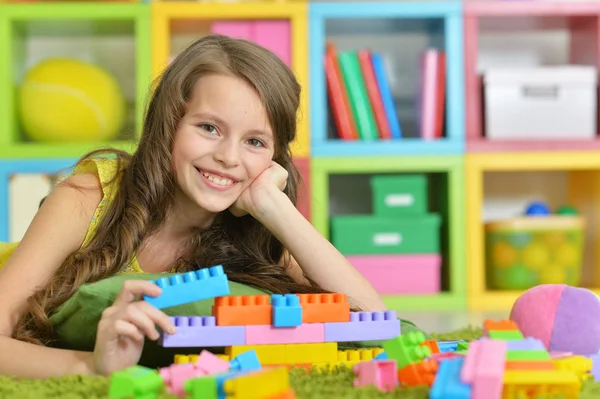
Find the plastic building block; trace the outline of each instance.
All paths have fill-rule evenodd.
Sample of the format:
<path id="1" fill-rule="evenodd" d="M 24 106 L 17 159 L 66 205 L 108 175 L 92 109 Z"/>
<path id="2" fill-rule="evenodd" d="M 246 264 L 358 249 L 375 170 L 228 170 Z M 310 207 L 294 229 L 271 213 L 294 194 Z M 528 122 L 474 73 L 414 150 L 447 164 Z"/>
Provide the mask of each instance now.
<path id="1" fill-rule="evenodd" d="M 184 389 L 187 394 L 189 399 L 218 399 L 218 391 L 217 380 L 215 376 L 205 376 L 207 377 L 196 378 L 188 380 L 184 383 Z"/>
<path id="2" fill-rule="evenodd" d="M 544 350 L 512 350 L 507 352 L 506 357 L 506 361 L 519 361 L 540 360 L 550 360 L 551 358 L 548 352 Z"/>
<path id="3" fill-rule="evenodd" d="M 459 341 L 457 344 L 456 351 L 464 351 L 468 350 L 470 343 L 465 341 Z"/>
<path id="4" fill-rule="evenodd" d="M 298 294 L 302 308 L 302 322 L 305 323 L 350 322 L 350 306 L 346 294 L 337 293 L 335 294 Z"/>
<path id="5" fill-rule="evenodd" d="M 158 343 L 164 347 L 219 347 L 245 344 L 246 336 L 245 328 L 241 326 L 217 326 L 215 317 L 211 316 L 177 316 L 172 319 L 177 328 L 176 333 L 171 335 L 161 331 Z"/>
<path id="6" fill-rule="evenodd" d="M 421 332 L 409 332 L 408 334 L 402 335 L 384 342 L 383 347 L 389 358 L 397 361 L 398 369 L 401 369 L 412 363 L 419 363 L 431 354 L 430 348 L 419 346 L 425 342 L 425 335 Z"/>
<path id="7" fill-rule="evenodd" d="M 461 373 L 461 381 L 472 385 L 472 399 L 499 399 L 502 397 L 503 379 L 507 349 L 507 343 L 504 341 L 500 341 L 488 339 L 484 339 L 471 343 Z"/>
<path id="8" fill-rule="evenodd" d="M 457 350 L 458 344 L 461 341 L 437 341 L 438 346 L 440 350 L 440 352 L 444 353 L 447 352 L 453 352 Z"/>
<path id="9" fill-rule="evenodd" d="M 310 323 L 308 324 L 303 324 L 297 327 L 275 327 L 268 325 L 259 325 L 246 326 L 246 345 L 286 344 L 303 343 L 320 343 L 325 342 L 324 323 Z"/>
<path id="10" fill-rule="evenodd" d="M 337 352 L 337 358 L 338 362 L 347 363 L 360 362 L 364 362 L 374 360 L 389 360 L 387 359 L 379 359 L 379 355 L 384 354 L 383 348 L 363 348 L 359 349 L 349 349 Z"/>
<path id="11" fill-rule="evenodd" d="M 524 371 L 529 370 L 555 370 L 556 366 L 550 361 L 509 361 L 505 363 L 505 370 L 520 370 Z"/>
<path id="12" fill-rule="evenodd" d="M 231 371 L 240 371 L 244 372 L 249 371 L 260 370 L 262 367 L 259 361 L 255 350 L 251 350 L 238 355 L 233 359 L 229 363 Z"/>
<path id="13" fill-rule="evenodd" d="M 285 345 L 244 345 L 240 346 L 234 346 L 226 347 L 225 350 L 226 354 L 232 359 L 234 359 L 241 354 L 250 350 L 254 350 L 259 360 L 262 365 L 271 365 L 286 364 L 286 360 L 285 353 L 286 355 Z"/>
<path id="14" fill-rule="evenodd" d="M 538 339 L 531 337 L 521 340 L 511 340 L 507 341 L 508 351 L 520 350 L 546 350 L 546 349 L 542 341 Z"/>
<path id="15" fill-rule="evenodd" d="M 489 320 L 485 320 L 483 324 L 484 330 L 487 333 L 491 331 L 520 331 L 517 324 L 511 320 L 504 320 L 496 321 L 488 319 Z"/>
<path id="16" fill-rule="evenodd" d="M 212 314 L 216 317 L 218 326 L 236 326 L 259 325 L 272 325 L 272 308 L 270 302 L 270 297 L 267 295 L 243 295 L 241 296 L 229 296 L 216 298 L 212 310 Z"/>
<path id="17" fill-rule="evenodd" d="M 247 372 L 235 371 L 231 371 L 229 372 L 216 375 L 217 385 L 217 392 L 219 399 L 223 399 L 228 398 L 225 391 L 225 385 L 226 381 L 237 378 L 243 376 L 247 374 Z"/>
<path id="18" fill-rule="evenodd" d="M 294 390 L 290 388 L 289 390 L 283 393 L 274 396 L 270 396 L 266 399 L 294 399 L 296 398 Z"/>
<path id="19" fill-rule="evenodd" d="M 216 355 L 207 350 L 203 350 L 194 364 L 195 368 L 203 371 L 207 374 L 215 374 L 224 372 L 229 371 L 230 367 L 230 363 L 222 359 Z"/>
<path id="20" fill-rule="evenodd" d="M 298 363 L 312 363 L 333 362 L 337 361 L 337 350 L 338 346 L 337 343 L 313 343 L 309 344 L 291 344 L 285 345 L 285 363 L 291 364 Z"/>
<path id="21" fill-rule="evenodd" d="M 110 380 L 109 397 L 114 399 L 121 398 L 128 398 L 133 397 L 137 399 L 154 399 L 158 396 L 164 385 L 163 380 L 159 373 L 155 370 L 140 366 L 134 366 L 112 374 Z"/>
<path id="22" fill-rule="evenodd" d="M 410 364 L 399 370 L 398 371 L 397 376 L 398 380 L 402 386 L 431 386 L 435 380 L 438 367 L 438 362 L 434 360 L 424 360 L 422 363 Z"/>
<path id="23" fill-rule="evenodd" d="M 353 370 L 354 374 L 358 377 L 353 382 L 353 387 L 361 387 L 371 385 L 373 385 L 383 392 L 391 392 L 397 387 L 397 364 L 395 360 L 386 360 L 384 361 L 376 361 L 364 362 L 354 365 Z"/>
<path id="24" fill-rule="evenodd" d="M 569 371 L 575 373 L 581 382 L 583 382 L 590 378 L 593 365 L 593 360 L 582 356 L 567 357 L 569 358 L 556 359 L 552 360 L 552 362 L 558 370 Z"/>
<path id="25" fill-rule="evenodd" d="M 179 364 L 194 363 L 198 360 L 199 356 L 198 354 L 192 354 L 188 355 L 180 354 L 176 354 L 174 357 L 174 364 Z M 228 356 L 224 354 L 215 354 L 215 356 L 222 360 L 229 362 L 229 356 Z"/>
<path id="26" fill-rule="evenodd" d="M 436 378 L 429 393 L 429 399 L 470 399 L 472 391 L 471 386 L 461 381 L 460 376 L 462 367 L 464 362 L 464 358 L 454 358 L 456 359 L 447 360 L 440 363 Z"/>
<path id="27" fill-rule="evenodd" d="M 294 294 L 290 294 L 282 295 L 276 294 L 271 296 L 273 327 L 291 327 L 300 326 L 302 323 L 302 308 L 300 305 L 300 298 Z M 318 342 L 316 341 L 306 341 L 309 342 Z M 248 344 L 253 344 L 252 342 L 248 342 Z"/>
<path id="28" fill-rule="evenodd" d="M 592 364 L 591 374 L 593 377 L 595 382 L 600 382 L 600 355 L 593 355 L 589 357 L 592 361 L 593 365 Z"/>
<path id="29" fill-rule="evenodd" d="M 288 369 L 284 367 L 279 367 L 270 369 L 253 372 L 234 378 L 226 380 L 223 386 L 225 395 L 229 398 L 234 399 L 263 399 L 286 393 L 290 390 Z"/>
<path id="30" fill-rule="evenodd" d="M 375 358 L 377 360 L 388 360 L 388 359 L 387 353 L 385 353 L 382 348 L 382 352 L 378 354 Z"/>
<path id="31" fill-rule="evenodd" d="M 442 353 L 432 354 L 427 359 L 434 360 L 439 363 L 440 362 L 444 360 L 452 359 L 457 358 L 464 358 L 465 356 L 461 354 L 454 352 L 440 352 Z"/>
<path id="32" fill-rule="evenodd" d="M 559 397 L 567 399 L 577 399 L 580 394 L 581 383 L 574 373 L 560 370 L 548 370 L 523 372 L 518 370 L 505 371 L 503 394 L 505 398 L 519 398 L 523 397 L 530 398 L 538 398 L 545 397 L 548 392 L 552 392 L 553 397 Z"/>
<path id="33" fill-rule="evenodd" d="M 208 375 L 204 370 L 197 369 L 193 364 L 181 364 L 179 365 L 174 365 L 161 369 L 160 373 L 167 387 L 168 392 L 180 397 L 186 397 L 185 386 L 185 382 L 191 379 Z"/>
<path id="34" fill-rule="evenodd" d="M 501 340 L 512 340 L 519 341 L 524 339 L 524 337 L 520 331 L 491 331 L 488 333 L 488 337 L 492 339 Z"/>
<path id="35" fill-rule="evenodd" d="M 160 309 L 181 305 L 201 300 L 213 298 L 230 294 L 228 280 L 221 265 L 211 267 L 174 275 L 168 278 L 167 277 L 156 280 L 154 283 L 162 289 L 162 293 L 157 297 L 144 296 L 145 301 Z"/>
<path id="36" fill-rule="evenodd" d="M 421 345 L 429 348 L 432 354 L 440 353 L 441 352 L 438 345 L 437 341 L 433 340 L 428 340 L 421 344 Z"/>
<path id="37" fill-rule="evenodd" d="M 325 323 L 325 342 L 338 342 L 361 341 L 390 339 L 400 335 L 400 322 L 396 316 L 396 311 L 387 311 L 383 312 L 350 312 L 350 322 Z"/>

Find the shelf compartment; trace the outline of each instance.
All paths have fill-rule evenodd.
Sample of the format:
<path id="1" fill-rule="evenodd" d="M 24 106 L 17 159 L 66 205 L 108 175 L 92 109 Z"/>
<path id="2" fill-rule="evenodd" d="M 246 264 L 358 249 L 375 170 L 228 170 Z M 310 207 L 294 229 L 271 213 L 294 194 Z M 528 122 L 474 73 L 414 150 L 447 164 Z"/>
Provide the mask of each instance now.
<path id="1" fill-rule="evenodd" d="M 386 303 L 391 304 L 399 310 L 418 309 L 440 310 L 465 308 L 466 304 L 464 276 L 465 250 L 464 242 L 461 238 L 464 234 L 462 220 L 464 216 L 463 203 L 463 164 L 460 156 L 439 156 L 433 157 L 415 156 L 405 157 L 366 157 L 357 159 L 353 157 L 319 157 L 311 159 L 311 169 L 312 223 L 326 238 L 330 240 L 330 217 L 341 215 L 372 214 L 373 209 L 369 183 L 370 176 L 388 174 L 425 174 L 428 178 L 429 211 L 440 214 L 443 222 L 440 231 L 440 244 L 442 259 L 441 274 L 442 278 L 441 291 L 436 293 L 385 295 Z M 447 302 L 439 298 L 446 298 Z"/>
<path id="2" fill-rule="evenodd" d="M 488 288 L 487 283 L 484 222 L 516 216 L 525 211 L 526 203 L 538 200 L 546 201 L 554 210 L 561 205 L 571 205 L 577 208 L 586 221 L 585 245 L 582 286 L 600 289 L 600 253 L 597 249 L 600 244 L 600 237 L 597 233 L 600 222 L 600 161 L 597 153 L 566 152 L 548 153 L 524 152 L 518 153 L 468 154 L 465 161 L 466 179 L 466 196 L 469 200 L 466 219 L 468 256 L 467 267 L 469 309 L 474 310 L 510 310 L 512 304 L 505 301 L 496 302 L 489 298 L 513 298 L 516 292 L 524 292 L 517 290 L 513 291 L 495 290 Z"/>
<path id="3" fill-rule="evenodd" d="M 297 139 L 292 145 L 293 154 L 297 157 L 305 157 L 310 154 L 308 128 L 309 119 L 308 112 L 308 75 L 307 62 L 308 50 L 306 37 L 307 21 L 307 5 L 302 3 L 250 3 L 246 4 L 220 3 L 212 3 L 208 4 L 189 2 L 160 2 L 151 4 L 152 14 L 152 41 L 153 45 L 152 62 L 152 72 L 154 77 L 159 76 L 175 54 L 182 50 L 194 40 L 207 35 L 213 31 L 212 24 L 216 22 L 245 22 L 254 23 L 260 21 L 276 21 L 289 23 L 289 47 L 287 51 L 291 59 L 291 68 L 302 87 L 297 135 Z M 271 44 L 260 39 L 255 41 L 264 46 L 270 48 Z M 239 37 L 246 37 L 242 35 L 235 35 Z"/>
<path id="4" fill-rule="evenodd" d="M 11 231 L 11 194 L 10 189 L 11 185 L 10 181 L 12 176 L 19 175 L 30 175 L 34 174 L 55 175 L 60 172 L 73 166 L 76 162 L 76 158 L 68 159 L 64 158 L 48 159 L 50 158 L 32 160 L 12 159 L 4 159 L 0 160 L 0 242 L 9 242 L 12 238 L 10 233 Z M 31 209 L 26 212 L 31 215 Z"/>
<path id="5" fill-rule="evenodd" d="M 600 148 L 600 139 L 597 135 L 593 140 L 576 140 L 560 139 L 538 140 L 533 139 L 513 140 L 490 140 L 485 135 L 485 126 L 483 102 L 483 85 L 480 71 L 490 66 L 521 66 L 526 67 L 570 64 L 600 67 L 600 3 L 553 3 L 489 1 L 487 2 L 469 2 L 464 5 L 466 116 L 466 152 L 496 152 L 519 151 L 523 152 L 586 151 Z"/>
<path id="6" fill-rule="evenodd" d="M 0 119 L 0 156 L 35 157 L 41 153 L 45 156 L 56 157 L 80 156 L 85 152 L 101 146 L 112 145 L 123 147 L 124 142 L 134 143 L 141 130 L 144 104 L 150 80 L 150 28 L 149 7 L 142 4 L 91 3 L 63 4 L 36 3 L 32 4 L 4 4 L 0 16 L 0 34 L 5 39 L 0 42 L 0 58 L 7 61 L 0 64 L 0 86 L 13 89 L 0 92 L 0 104 L 8 115 L 15 116 Z M 89 61 L 101 67 L 116 78 L 127 104 L 125 123 L 114 142 L 82 142 L 75 141 L 62 144 L 58 143 L 43 143 L 30 140 L 24 135 L 19 118 L 16 92 L 26 71 L 43 59 L 57 56 Z M 59 148 L 58 153 L 50 153 L 51 149 Z"/>
<path id="7" fill-rule="evenodd" d="M 343 5 L 336 3 L 314 3 L 309 5 L 310 43 L 311 111 L 311 153 L 320 156 L 362 156 L 404 154 L 454 154 L 463 152 L 464 121 L 463 71 L 462 7 L 460 2 L 422 2 L 378 3 L 353 2 Z M 388 75 L 404 137 L 400 140 L 344 141 L 336 138 L 328 108 L 328 100 L 324 69 L 324 57 L 327 40 L 333 41 L 338 51 L 369 49 L 382 53 L 394 72 Z M 444 138 L 435 140 L 423 140 L 417 137 L 417 111 L 419 59 L 421 51 L 433 47 L 446 53 L 446 101 Z"/>

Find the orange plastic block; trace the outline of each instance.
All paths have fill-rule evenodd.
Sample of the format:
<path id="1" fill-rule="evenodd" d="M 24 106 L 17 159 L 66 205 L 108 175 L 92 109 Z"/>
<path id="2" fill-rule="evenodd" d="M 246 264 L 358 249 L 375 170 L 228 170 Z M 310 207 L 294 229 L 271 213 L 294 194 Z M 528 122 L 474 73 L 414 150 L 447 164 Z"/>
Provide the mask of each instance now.
<path id="1" fill-rule="evenodd" d="M 531 370 L 555 370 L 556 368 L 554 364 L 551 361 L 543 360 L 541 361 L 509 361 L 505 363 L 505 370 L 524 370 L 522 371 Z"/>
<path id="2" fill-rule="evenodd" d="M 307 323 L 350 322 L 350 306 L 346 294 L 336 293 L 334 294 L 297 294 L 300 299 L 300 304 L 302 308 L 302 322 Z"/>
<path id="3" fill-rule="evenodd" d="M 437 343 L 437 341 L 433 340 L 428 340 L 421 344 L 421 345 L 429 348 L 432 354 L 440 353 L 441 352 Z"/>
<path id="4" fill-rule="evenodd" d="M 432 386 L 436 376 L 438 368 L 438 363 L 433 360 L 425 360 L 419 363 L 409 364 L 398 371 L 398 379 L 402 387 L 403 386 Z"/>
<path id="5" fill-rule="evenodd" d="M 216 317 L 216 324 L 219 326 L 234 326 L 257 325 L 268 325 L 272 324 L 272 308 L 270 302 L 270 297 L 267 295 L 244 295 L 242 296 L 227 296 L 215 298 L 215 302 L 212 309 L 212 315 Z"/>
<path id="6" fill-rule="evenodd" d="M 485 331 L 520 331 L 517 325 L 514 321 L 510 320 L 506 320 L 496 321 L 488 319 L 484 321 L 483 326 Z"/>

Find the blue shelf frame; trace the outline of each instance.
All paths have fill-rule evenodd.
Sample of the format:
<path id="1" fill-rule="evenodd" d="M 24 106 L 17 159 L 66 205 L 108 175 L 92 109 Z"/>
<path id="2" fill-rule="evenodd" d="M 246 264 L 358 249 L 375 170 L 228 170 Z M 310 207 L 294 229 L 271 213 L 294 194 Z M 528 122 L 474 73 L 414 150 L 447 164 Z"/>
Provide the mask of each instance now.
<path id="1" fill-rule="evenodd" d="M 10 221 L 9 202 L 10 176 L 14 174 L 33 174 L 46 173 L 51 174 L 56 173 L 63 169 L 67 169 L 73 166 L 78 160 L 74 158 L 61 158 L 57 159 L 0 159 L 0 242 L 9 242 L 9 231 Z"/>
<path id="2" fill-rule="evenodd" d="M 388 155 L 441 155 L 462 154 L 465 150 L 465 116 L 463 26 L 463 6 L 461 1 L 440 2 L 434 2 L 370 3 L 366 2 L 352 3 L 321 3 L 309 4 L 309 59 L 311 151 L 311 156 L 365 156 Z M 447 136 L 441 140 L 427 141 L 415 138 L 408 138 L 390 141 L 352 141 L 332 140 L 327 138 L 327 100 L 325 76 L 323 62 L 326 44 L 326 19 L 348 19 L 350 18 L 439 19 L 444 19 L 444 44 L 447 62 L 446 112 Z"/>

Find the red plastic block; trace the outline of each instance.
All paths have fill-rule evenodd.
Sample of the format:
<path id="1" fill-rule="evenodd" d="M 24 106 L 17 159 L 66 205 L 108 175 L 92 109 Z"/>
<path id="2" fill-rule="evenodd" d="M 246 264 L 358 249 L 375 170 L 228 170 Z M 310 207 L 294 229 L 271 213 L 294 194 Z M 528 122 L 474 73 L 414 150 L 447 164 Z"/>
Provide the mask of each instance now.
<path id="1" fill-rule="evenodd" d="M 244 295 L 242 296 L 228 296 L 216 298 L 212 309 L 212 313 L 216 318 L 218 326 L 233 326 L 256 325 L 272 325 L 272 308 L 270 304 L 270 296 L 266 295 Z"/>
<path id="2" fill-rule="evenodd" d="M 298 294 L 302 308 L 302 323 L 308 323 L 344 322 L 350 322 L 350 306 L 346 294 L 338 293 L 333 294 Z"/>

